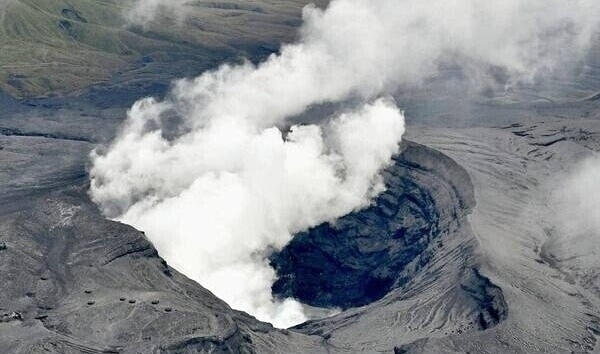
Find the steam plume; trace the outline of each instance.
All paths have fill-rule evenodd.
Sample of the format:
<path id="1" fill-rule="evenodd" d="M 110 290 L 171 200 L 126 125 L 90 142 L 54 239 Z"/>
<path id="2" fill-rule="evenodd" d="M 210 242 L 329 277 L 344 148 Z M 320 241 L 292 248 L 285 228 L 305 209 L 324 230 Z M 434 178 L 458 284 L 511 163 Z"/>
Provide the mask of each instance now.
<path id="1" fill-rule="evenodd" d="M 170 263 L 237 308 L 283 327 L 306 320 L 300 304 L 291 299 L 273 300 L 270 289 L 275 277 L 265 258 L 270 250 L 283 247 L 297 232 L 364 207 L 383 187 L 379 172 L 389 164 L 404 131 L 403 114 L 389 97 L 399 86 L 416 85 L 436 75 L 440 63 L 451 61 L 461 65 L 469 75 L 479 80 L 491 66 L 505 69 L 513 82 L 532 79 L 563 64 L 567 52 L 577 57 L 584 52 L 592 34 L 600 4 L 594 0 L 528 0 L 496 1 L 455 0 L 334 0 L 325 11 L 309 6 L 304 9 L 304 22 L 298 43 L 283 46 L 280 52 L 260 64 L 225 65 L 192 80 L 179 80 L 166 100 L 143 99 L 133 106 L 121 133 L 107 151 L 93 154 L 91 195 L 107 215 L 143 229 Z M 300 114 L 313 105 L 350 100 L 361 105 L 329 117 L 322 117 L 318 125 L 297 125 L 286 131 L 287 118 Z"/>
<path id="2" fill-rule="evenodd" d="M 136 0 L 128 7 L 127 7 L 123 14 L 125 18 L 131 24 L 144 26 L 153 21 L 159 13 L 169 13 L 175 15 L 176 18 L 181 19 L 185 16 L 184 5 L 190 0 Z"/>
<path id="3" fill-rule="evenodd" d="M 554 202 L 559 206 L 555 210 L 557 218 L 556 222 L 559 227 L 562 235 L 566 238 L 582 237 L 586 237 L 592 245 L 595 245 L 600 237 L 600 190 L 600 157 L 596 155 L 585 159 L 569 172 L 569 176 L 561 184 L 562 187 L 557 190 Z"/>

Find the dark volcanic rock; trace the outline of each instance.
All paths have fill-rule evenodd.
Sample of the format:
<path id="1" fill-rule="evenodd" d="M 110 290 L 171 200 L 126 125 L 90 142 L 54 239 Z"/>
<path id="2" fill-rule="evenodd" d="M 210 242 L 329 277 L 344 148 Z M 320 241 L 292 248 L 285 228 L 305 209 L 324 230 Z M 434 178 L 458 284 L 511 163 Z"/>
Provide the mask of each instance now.
<path id="1" fill-rule="evenodd" d="M 489 279 L 481 275 L 477 269 L 473 269 L 471 275 L 467 276 L 461 287 L 472 299 L 480 305 L 480 310 L 476 323 L 477 329 L 484 330 L 494 326 L 506 318 L 508 310 L 507 304 L 505 302 L 501 289 L 497 286 L 491 283 Z"/>
<path id="2" fill-rule="evenodd" d="M 5 313 L 1 315 L 0 316 L 0 323 L 5 323 L 13 321 L 22 321 L 22 317 L 20 313 L 12 311 L 10 312 Z"/>
<path id="3" fill-rule="evenodd" d="M 345 311 L 333 317 L 309 321 L 292 328 L 302 333 L 322 336 L 331 347 L 347 349 L 351 352 L 403 352 L 406 348 L 399 343 L 416 343 L 419 339 L 433 334 L 441 336 L 462 335 L 496 327 L 507 318 L 508 308 L 502 291 L 480 272 L 478 244 L 467 217 L 475 206 L 474 189 L 469 175 L 464 169 L 447 156 L 424 146 L 405 141 L 395 163 L 387 169 L 385 176 L 387 191 L 380 195 L 371 207 L 349 215 L 332 224 L 320 225 L 296 238 L 279 253 L 271 257 L 282 279 L 273 286 L 277 293 L 298 298 L 315 305 L 346 307 Z"/>
<path id="4" fill-rule="evenodd" d="M 274 293 L 286 297 L 294 297 L 313 306 L 346 308 L 365 305 L 381 298 L 393 288 L 401 286 L 430 259 L 432 251 L 429 247 L 439 236 L 442 231 L 448 229 L 448 223 L 467 214 L 474 205 L 473 192 L 469 184 L 469 178 L 465 171 L 444 155 L 417 144 L 404 141 L 401 154 L 395 158 L 394 164 L 385 171 L 386 191 L 380 195 L 370 207 L 337 220 L 334 224 L 325 223 L 298 235 L 280 252 L 270 257 L 279 277 L 273 288 Z M 448 201 L 449 195 L 456 200 Z M 448 189 L 454 193 L 447 194 Z"/>

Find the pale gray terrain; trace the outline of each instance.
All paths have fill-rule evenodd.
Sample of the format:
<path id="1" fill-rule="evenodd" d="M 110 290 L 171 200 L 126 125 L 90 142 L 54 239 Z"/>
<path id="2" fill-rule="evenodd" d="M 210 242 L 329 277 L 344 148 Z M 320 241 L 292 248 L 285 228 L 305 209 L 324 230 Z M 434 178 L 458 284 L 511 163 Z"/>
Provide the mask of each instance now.
<path id="1" fill-rule="evenodd" d="M 597 262 L 587 262 L 574 271 L 570 266 L 593 251 L 597 244 L 593 238 L 587 245 L 587 252 L 566 256 L 570 250 L 567 244 L 556 242 L 563 236 L 551 234 L 555 217 L 549 196 L 561 175 L 592 151 L 598 151 L 599 132 L 597 120 L 566 120 L 562 119 L 530 124 L 515 124 L 509 127 L 499 128 L 433 129 L 414 130 L 416 139 L 446 153 L 467 169 L 474 183 L 477 205 L 469 218 L 478 242 L 483 262 L 482 272 L 501 288 L 508 304 L 509 312 L 507 319 L 491 330 L 465 335 L 423 339 L 405 347 L 406 352 L 473 353 L 515 352 L 522 353 L 597 353 L 600 349 L 597 336 L 600 330 L 599 295 L 598 289 L 590 284 L 586 276 L 597 271 Z"/>
<path id="2" fill-rule="evenodd" d="M 600 151 L 600 51 L 594 51 L 576 80 L 548 82 L 543 89 L 518 92 L 516 101 L 501 96 L 488 100 L 460 97 L 460 90 L 434 101 L 435 90 L 398 94 L 398 103 L 407 107 L 408 128 L 400 153 L 385 173 L 387 190 L 368 208 L 340 219 L 335 225 L 323 224 L 297 236 L 286 248 L 270 257 L 281 278 L 272 290 L 280 296 L 293 296 L 312 306 L 341 307 L 341 313 L 281 331 L 233 309 L 212 294 L 165 263 L 141 230 L 106 219 L 88 197 L 88 168 L 90 150 L 113 136 L 131 100 L 154 90 L 137 90 L 125 84 L 127 76 L 115 81 L 125 94 L 116 98 L 101 95 L 111 87 L 94 88 L 80 96 L 23 100 L 0 94 L 0 353 L 491 353 L 600 353 L 600 243 L 597 239 L 561 234 L 552 197 L 563 177 L 582 160 Z M 242 51 L 254 47 L 255 42 L 239 44 Z M 291 19 L 299 19 L 299 4 L 293 13 Z"/>
<path id="3" fill-rule="evenodd" d="M 143 234 L 125 225 L 105 220 L 87 197 L 84 162 L 91 143 L 40 137 L 4 136 L 2 140 L 3 182 L 1 225 L 2 306 L 1 341 L 7 352 L 23 353 L 48 352 L 64 353 L 95 352 L 275 352 L 394 352 L 455 353 L 597 353 L 597 334 L 600 330 L 599 293 L 595 283 L 598 262 L 578 262 L 579 257 L 594 256 L 595 242 L 583 248 L 590 254 L 572 254 L 573 248 L 551 232 L 553 221 L 549 196 L 557 178 L 579 160 L 598 149 L 600 132 L 594 120 L 556 120 L 491 128 L 431 128 L 414 126 L 407 136 L 444 154 L 408 142 L 387 176 L 388 188 L 372 212 L 393 213 L 407 194 L 431 212 L 437 229 L 421 235 L 422 249 L 392 277 L 396 280 L 387 296 L 364 306 L 350 308 L 331 318 L 310 322 L 284 332 L 231 309 L 207 291 L 165 265 Z M 406 219 L 410 213 L 400 211 L 396 228 L 419 227 L 418 218 Z M 362 252 L 404 252 L 392 242 L 377 250 L 367 244 Z M 394 264 L 377 264 L 377 268 L 393 268 Z"/>

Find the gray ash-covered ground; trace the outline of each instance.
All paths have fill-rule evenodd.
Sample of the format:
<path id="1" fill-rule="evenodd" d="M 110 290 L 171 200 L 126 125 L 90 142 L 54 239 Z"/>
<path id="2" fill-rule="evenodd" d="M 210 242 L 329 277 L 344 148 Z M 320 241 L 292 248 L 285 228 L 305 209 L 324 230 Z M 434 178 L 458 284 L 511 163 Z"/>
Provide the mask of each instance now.
<path id="1" fill-rule="evenodd" d="M 493 353 L 594 352 L 600 316 L 597 291 L 578 279 L 589 279 L 595 269 L 578 266 L 576 273 L 570 270 L 576 263 L 558 235 L 547 235 L 548 220 L 539 217 L 547 210 L 545 188 L 555 173 L 568 169 L 584 151 L 598 151 L 600 130 L 595 120 L 549 118 L 534 124 L 520 123 L 478 128 L 439 128 L 410 126 L 407 138 L 423 145 L 405 142 L 404 149 L 386 175 L 389 188 L 372 207 L 344 218 L 339 224 L 320 226 L 327 238 L 312 230 L 295 239 L 280 255 L 323 247 L 317 258 L 328 253 L 329 258 L 310 264 L 309 259 L 297 259 L 297 272 L 306 272 L 289 284 L 305 289 L 307 303 L 347 307 L 336 316 L 306 323 L 284 332 L 233 310 L 200 286 L 166 265 L 143 234 L 127 226 L 104 219 L 87 197 L 87 154 L 96 144 L 87 132 L 60 120 L 51 120 L 34 131 L 5 129 L 0 140 L 0 181 L 0 275 L 3 286 L 0 290 L 0 343 L 7 353 L 162 352 L 287 353 L 356 352 L 464 352 Z M 382 290 L 367 300 L 360 299 L 368 287 L 356 279 L 375 278 L 390 275 Z M 323 275 L 340 277 L 329 285 L 313 287 L 308 274 L 319 262 Z M 359 234 L 362 229 L 374 234 L 385 246 L 380 246 Z M 378 223 L 383 214 L 397 212 L 397 222 Z M 87 124 L 101 126 L 105 121 L 89 116 Z M 416 239 L 419 247 L 407 246 L 403 237 Z M 326 287 L 349 292 L 343 299 Z M 5 120 L 17 125 L 14 116 L 4 115 Z M 355 279 L 346 289 L 341 279 Z M 330 265 L 342 264 L 333 272 Z"/>
<path id="2" fill-rule="evenodd" d="M 568 238 L 551 228 L 553 208 L 547 197 L 559 178 L 582 159 L 600 152 L 600 49 L 596 46 L 579 77 L 568 83 L 555 82 L 535 94 L 566 92 L 561 103 L 546 97 L 530 99 L 531 91 L 523 91 L 519 102 L 493 102 L 461 96 L 463 91 L 441 97 L 435 87 L 426 92 L 405 92 L 397 96 L 398 105 L 406 107 L 409 124 L 402 152 L 385 174 L 388 189 L 368 208 L 304 232 L 271 259 L 281 278 L 274 286 L 275 294 L 297 297 L 307 304 L 344 309 L 333 317 L 311 321 L 287 330 L 279 330 L 232 309 L 201 286 L 167 265 L 141 231 L 104 218 L 88 197 L 87 155 L 96 145 L 111 140 L 131 101 L 148 94 L 162 95 L 169 83 L 152 76 L 146 81 L 131 80 L 134 71 L 67 97 L 19 100 L 0 92 L 0 333 L 0 353 L 484 353 L 600 353 L 600 293 L 598 289 L 598 243 Z M 243 43 L 241 50 L 260 58 L 277 47 Z M 144 70 L 159 70 L 167 64 L 143 65 Z M 169 67 L 168 77 L 174 77 L 178 67 Z M 573 98 L 582 92 L 593 92 L 585 97 Z"/>

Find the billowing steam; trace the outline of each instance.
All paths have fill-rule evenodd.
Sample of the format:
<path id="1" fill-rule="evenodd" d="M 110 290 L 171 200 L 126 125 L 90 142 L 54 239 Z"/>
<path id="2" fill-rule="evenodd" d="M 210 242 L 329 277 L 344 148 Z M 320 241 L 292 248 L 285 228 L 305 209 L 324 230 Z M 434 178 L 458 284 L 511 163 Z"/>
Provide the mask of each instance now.
<path id="1" fill-rule="evenodd" d="M 134 106 L 124 133 L 106 155 L 95 158 L 92 192 L 95 201 L 124 221 L 145 230 L 163 256 L 176 268 L 208 288 L 235 308 L 246 310 L 261 319 L 283 326 L 305 321 L 300 305 L 294 301 L 274 302 L 271 297 L 271 286 L 276 277 L 265 259 L 270 248 L 282 248 L 295 233 L 322 222 L 339 217 L 367 204 L 370 198 L 383 189 L 378 171 L 389 162 L 404 131 L 402 116 L 390 100 L 378 100 L 356 111 L 340 115 L 324 126 L 293 126 L 285 136 L 277 127 L 263 128 L 253 121 L 233 116 L 221 115 L 172 142 L 166 141 L 158 130 L 148 131 L 143 127 L 158 117 L 162 105 L 145 99 Z"/>
<path id="2" fill-rule="evenodd" d="M 123 14 L 126 20 L 131 24 L 144 26 L 152 22 L 160 13 L 165 14 L 165 13 L 174 15 L 178 19 L 182 20 L 185 16 L 185 12 L 184 5 L 190 0 L 134 0 L 129 7 L 127 7 Z"/>
<path id="3" fill-rule="evenodd" d="M 439 64 L 451 62 L 461 65 L 466 73 L 480 80 L 490 67 L 502 68 L 512 79 L 507 82 L 533 79 L 562 63 L 566 52 L 573 58 L 584 52 L 596 21 L 600 3 L 595 0 L 479 0 L 333 0 L 325 12 L 309 5 L 304 11 L 304 22 L 298 43 L 283 46 L 280 53 L 259 64 L 226 65 L 192 80 L 179 80 L 166 100 L 143 99 L 134 105 L 120 134 L 106 152 L 97 151 L 93 157 L 91 196 L 108 215 L 144 230 L 167 261 L 235 307 L 283 328 L 307 319 L 299 303 L 291 299 L 275 300 L 270 292 L 275 276 L 266 259 L 269 252 L 284 246 L 297 232 L 364 207 L 383 187 L 379 172 L 389 164 L 404 131 L 403 115 L 388 96 L 400 86 L 417 85 L 436 75 Z M 288 118 L 299 115 L 312 106 L 332 102 L 352 102 L 353 106 L 330 117 L 319 117 L 317 125 L 288 126 Z"/>
<path id="4" fill-rule="evenodd" d="M 560 233 L 565 238 L 572 242 L 574 238 L 587 238 L 593 246 L 600 240 L 600 156 L 593 156 L 587 158 L 578 164 L 573 170 L 569 171 L 569 175 L 566 179 L 561 181 L 561 188 L 558 188 L 555 194 L 554 204 L 558 206 L 555 209 L 556 220 L 557 225 L 560 229 Z"/>

